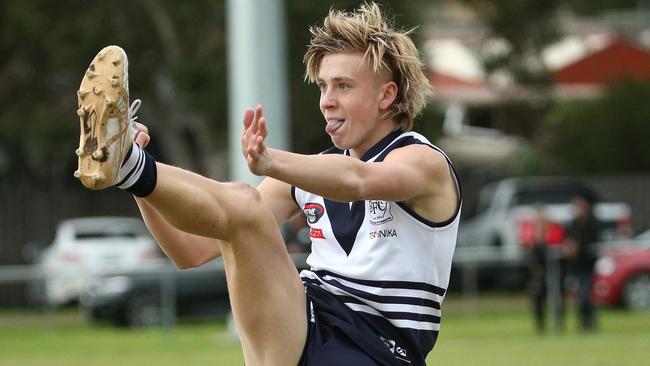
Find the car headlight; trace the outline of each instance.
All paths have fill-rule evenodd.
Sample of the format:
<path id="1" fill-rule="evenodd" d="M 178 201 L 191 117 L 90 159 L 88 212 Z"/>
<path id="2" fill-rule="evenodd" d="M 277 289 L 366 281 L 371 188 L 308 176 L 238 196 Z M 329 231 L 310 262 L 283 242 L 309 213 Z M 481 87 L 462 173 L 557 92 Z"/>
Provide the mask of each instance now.
<path id="1" fill-rule="evenodd" d="M 603 257 L 598 259 L 595 265 L 595 271 L 597 275 L 604 276 L 608 276 L 612 274 L 616 269 L 616 261 L 611 257 Z"/>

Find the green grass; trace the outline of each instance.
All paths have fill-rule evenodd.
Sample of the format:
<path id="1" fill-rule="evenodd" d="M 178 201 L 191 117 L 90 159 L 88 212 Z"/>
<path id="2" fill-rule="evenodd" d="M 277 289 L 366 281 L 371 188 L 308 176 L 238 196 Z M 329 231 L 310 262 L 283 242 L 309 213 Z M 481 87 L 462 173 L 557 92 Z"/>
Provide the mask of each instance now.
<path id="1" fill-rule="evenodd" d="M 436 347 L 428 359 L 430 365 L 478 365 L 482 366 L 535 365 L 560 365 L 583 366 L 613 365 L 617 366 L 650 364 L 650 313 L 610 310 L 599 311 L 600 331 L 593 334 L 581 334 L 575 330 L 575 319 L 569 316 L 565 333 L 549 332 L 545 335 L 535 335 L 524 296 L 493 296 L 467 300 L 452 296 L 443 305 L 444 316 L 441 333 Z M 72 310 L 46 314 L 3 310 L 0 314 L 0 366 L 104 366 L 242 365 L 243 361 L 239 344 L 229 336 L 223 322 L 183 323 L 170 329 L 127 330 L 105 326 L 89 326 L 77 312 Z"/>
<path id="2" fill-rule="evenodd" d="M 605 366 L 650 365 L 650 312 L 630 312 L 621 310 L 603 309 L 598 312 L 600 327 L 599 332 L 586 334 L 578 331 L 573 307 L 567 310 L 567 320 L 564 333 L 550 330 L 542 336 L 535 332 L 525 297 L 503 302 L 504 298 L 496 299 L 489 298 L 484 301 L 479 300 L 474 302 L 474 311 L 468 309 L 467 304 L 461 304 L 453 299 L 443 305 L 444 316 L 440 335 L 435 348 L 428 358 L 429 364 L 446 365 L 478 365 L 482 366 L 537 365 Z M 461 309 L 453 309 L 459 303 Z"/>

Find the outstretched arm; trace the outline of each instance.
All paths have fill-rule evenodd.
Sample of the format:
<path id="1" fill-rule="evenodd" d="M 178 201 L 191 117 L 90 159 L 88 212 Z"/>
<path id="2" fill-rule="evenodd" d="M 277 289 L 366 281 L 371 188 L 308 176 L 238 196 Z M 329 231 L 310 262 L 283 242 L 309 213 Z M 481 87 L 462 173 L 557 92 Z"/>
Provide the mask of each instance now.
<path id="1" fill-rule="evenodd" d="M 245 132 L 242 137 L 242 148 L 251 171 L 258 175 L 266 175 L 329 199 L 346 202 L 367 199 L 378 199 L 392 201 L 405 202 L 418 213 L 433 221 L 443 221 L 449 219 L 458 206 L 458 192 L 448 162 L 442 154 L 428 146 L 415 144 L 393 150 L 382 162 L 369 163 L 347 156 L 335 154 L 305 155 L 292 153 L 267 147 L 264 142 L 268 132 L 266 122 L 262 114 L 262 109 L 259 105 L 255 110 L 247 110 L 244 117 Z"/>

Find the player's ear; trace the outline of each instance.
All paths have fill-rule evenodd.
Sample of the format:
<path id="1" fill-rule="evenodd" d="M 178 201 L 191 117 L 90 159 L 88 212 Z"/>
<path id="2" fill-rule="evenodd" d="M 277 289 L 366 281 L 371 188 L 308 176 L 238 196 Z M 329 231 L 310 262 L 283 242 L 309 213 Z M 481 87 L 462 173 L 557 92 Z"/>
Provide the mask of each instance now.
<path id="1" fill-rule="evenodd" d="M 385 110 L 389 108 L 393 104 L 397 97 L 398 87 L 396 83 L 392 80 L 383 84 L 380 91 L 381 93 L 379 97 L 379 106 L 380 110 Z"/>

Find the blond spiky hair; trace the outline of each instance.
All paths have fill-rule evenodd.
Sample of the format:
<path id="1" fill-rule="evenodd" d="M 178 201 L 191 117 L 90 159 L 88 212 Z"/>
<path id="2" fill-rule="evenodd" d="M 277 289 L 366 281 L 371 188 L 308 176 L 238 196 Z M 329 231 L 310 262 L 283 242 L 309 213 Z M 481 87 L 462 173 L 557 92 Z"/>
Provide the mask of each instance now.
<path id="1" fill-rule="evenodd" d="M 395 30 L 392 25 L 384 19 L 380 8 L 375 2 L 363 4 L 360 8 L 352 12 L 330 9 L 328 16 L 324 19 L 322 26 L 311 26 L 310 31 L 312 37 L 303 60 L 306 66 L 305 79 L 312 83 L 317 81 L 320 64 L 326 54 L 360 52 L 376 74 L 388 69 L 398 87 L 398 92 L 395 102 L 391 105 L 389 113 L 403 131 L 409 131 L 413 125 L 413 120 L 424 107 L 431 92 L 431 86 L 423 70 L 423 65 L 418 56 L 418 51 L 409 35 L 412 31 Z"/>

